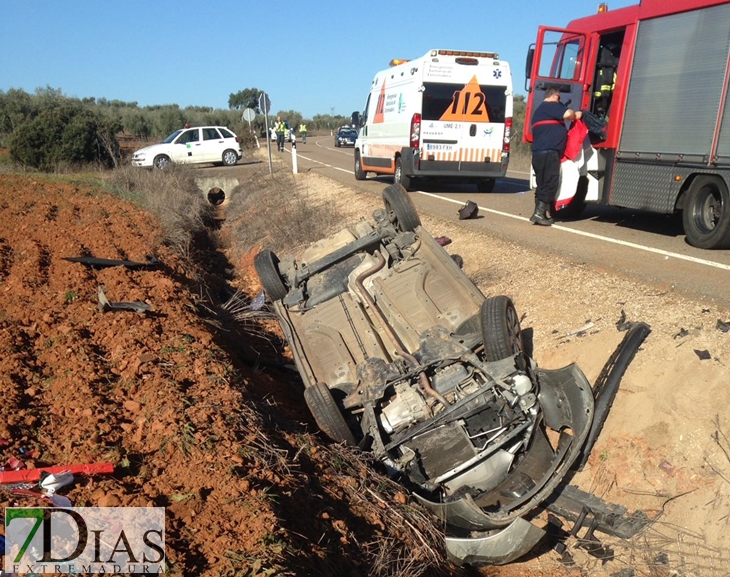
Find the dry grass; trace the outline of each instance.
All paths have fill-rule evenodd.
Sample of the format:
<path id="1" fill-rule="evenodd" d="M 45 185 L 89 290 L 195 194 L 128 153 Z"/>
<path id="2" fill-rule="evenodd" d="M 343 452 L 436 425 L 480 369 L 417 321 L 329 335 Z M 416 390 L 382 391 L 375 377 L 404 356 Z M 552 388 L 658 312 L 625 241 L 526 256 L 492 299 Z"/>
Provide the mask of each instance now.
<path id="1" fill-rule="evenodd" d="M 338 207 L 326 199 L 308 194 L 305 186 L 291 174 L 278 172 L 272 176 L 264 172 L 252 173 L 246 182 L 241 183 L 233 195 L 228 210 L 226 227 L 230 230 L 231 241 L 236 253 L 241 255 L 257 247 L 271 248 L 281 254 L 296 252 L 299 248 L 325 236 L 342 223 L 343 215 Z"/>
<path id="2" fill-rule="evenodd" d="M 172 165 L 167 170 L 146 170 L 128 166 L 115 170 L 106 184 L 109 191 L 116 195 L 131 201 L 148 211 L 160 221 L 164 237 L 163 241 L 187 261 L 192 261 L 196 238 L 202 234 L 206 234 L 212 219 L 211 207 L 195 183 L 194 173 L 189 167 Z"/>

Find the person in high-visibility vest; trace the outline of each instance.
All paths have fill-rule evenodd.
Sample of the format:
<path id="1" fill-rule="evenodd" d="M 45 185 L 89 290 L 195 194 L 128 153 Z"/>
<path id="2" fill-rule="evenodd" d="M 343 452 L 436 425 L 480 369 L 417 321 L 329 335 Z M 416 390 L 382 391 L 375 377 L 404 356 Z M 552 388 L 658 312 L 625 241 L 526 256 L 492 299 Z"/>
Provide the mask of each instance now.
<path id="1" fill-rule="evenodd" d="M 306 143 L 307 133 L 307 129 L 306 124 L 302 123 L 301 123 L 298 130 L 302 138 L 302 144 Z"/>
<path id="2" fill-rule="evenodd" d="M 286 122 L 282 121 L 281 116 L 277 116 L 277 121 L 274 126 L 274 130 L 276 134 L 277 138 L 277 144 L 279 152 L 284 151 L 284 144 L 286 128 Z"/>

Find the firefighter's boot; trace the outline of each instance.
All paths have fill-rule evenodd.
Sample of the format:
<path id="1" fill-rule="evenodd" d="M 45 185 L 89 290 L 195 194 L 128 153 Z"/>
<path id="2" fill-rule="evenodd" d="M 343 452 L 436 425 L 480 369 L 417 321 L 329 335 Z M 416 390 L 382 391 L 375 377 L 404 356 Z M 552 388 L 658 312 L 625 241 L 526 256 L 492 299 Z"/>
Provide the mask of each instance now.
<path id="1" fill-rule="evenodd" d="M 554 221 L 550 217 L 547 212 L 548 208 L 548 204 L 540 200 L 536 200 L 535 209 L 534 214 L 530 217 L 530 221 L 534 224 L 542 226 L 551 226 Z"/>

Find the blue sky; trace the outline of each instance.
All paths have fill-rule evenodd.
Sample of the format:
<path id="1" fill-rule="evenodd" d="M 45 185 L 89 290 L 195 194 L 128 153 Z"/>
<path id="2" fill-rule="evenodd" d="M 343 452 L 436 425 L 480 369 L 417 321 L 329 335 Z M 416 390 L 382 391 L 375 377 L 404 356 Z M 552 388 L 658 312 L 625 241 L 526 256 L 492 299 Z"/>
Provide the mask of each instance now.
<path id="1" fill-rule="evenodd" d="M 531 0 L 416 2 L 319 0 L 282 0 L 272 3 L 235 0 L 196 1 L 188 0 L 3 0 L 0 15 L 0 37 L 4 43 L 0 56 L 0 91 L 18 87 L 32 93 L 38 87 L 60 88 L 66 96 L 104 98 L 138 102 L 140 106 L 172 103 L 227 108 L 229 94 L 251 86 L 268 92 L 273 110 L 297 110 L 307 117 L 331 113 L 347 115 L 363 106 L 372 77 L 394 58 L 417 58 L 433 48 L 494 51 L 511 64 L 515 93 L 524 94 L 524 61 L 539 25 L 565 26 L 569 20 L 596 12 L 598 0 Z M 633 4 L 639 0 L 608 0 L 610 10 Z"/>

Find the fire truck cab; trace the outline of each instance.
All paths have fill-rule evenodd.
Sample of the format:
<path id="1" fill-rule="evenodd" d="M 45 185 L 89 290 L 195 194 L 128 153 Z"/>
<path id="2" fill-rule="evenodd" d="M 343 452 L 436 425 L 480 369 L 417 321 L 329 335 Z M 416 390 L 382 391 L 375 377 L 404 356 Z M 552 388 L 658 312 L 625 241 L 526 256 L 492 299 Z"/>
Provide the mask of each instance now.
<path id="1" fill-rule="evenodd" d="M 730 3 L 713 0 L 642 0 L 641 4 L 610 11 L 604 3 L 594 15 L 572 21 L 565 28 L 539 27 L 536 43 L 528 50 L 526 70 L 528 92 L 524 140 L 531 143 L 530 119 L 535 108 L 542 102 L 546 88 L 555 84 L 561 89 L 561 100 L 576 110 L 588 111 L 603 121 L 604 130 L 590 134 L 584 145 L 579 178 L 565 212 L 572 217 L 580 213 L 586 203 L 606 204 L 667 214 L 682 211 L 687 242 L 705 249 L 730 248 L 730 121 L 728 111 L 728 81 L 730 74 Z"/>

